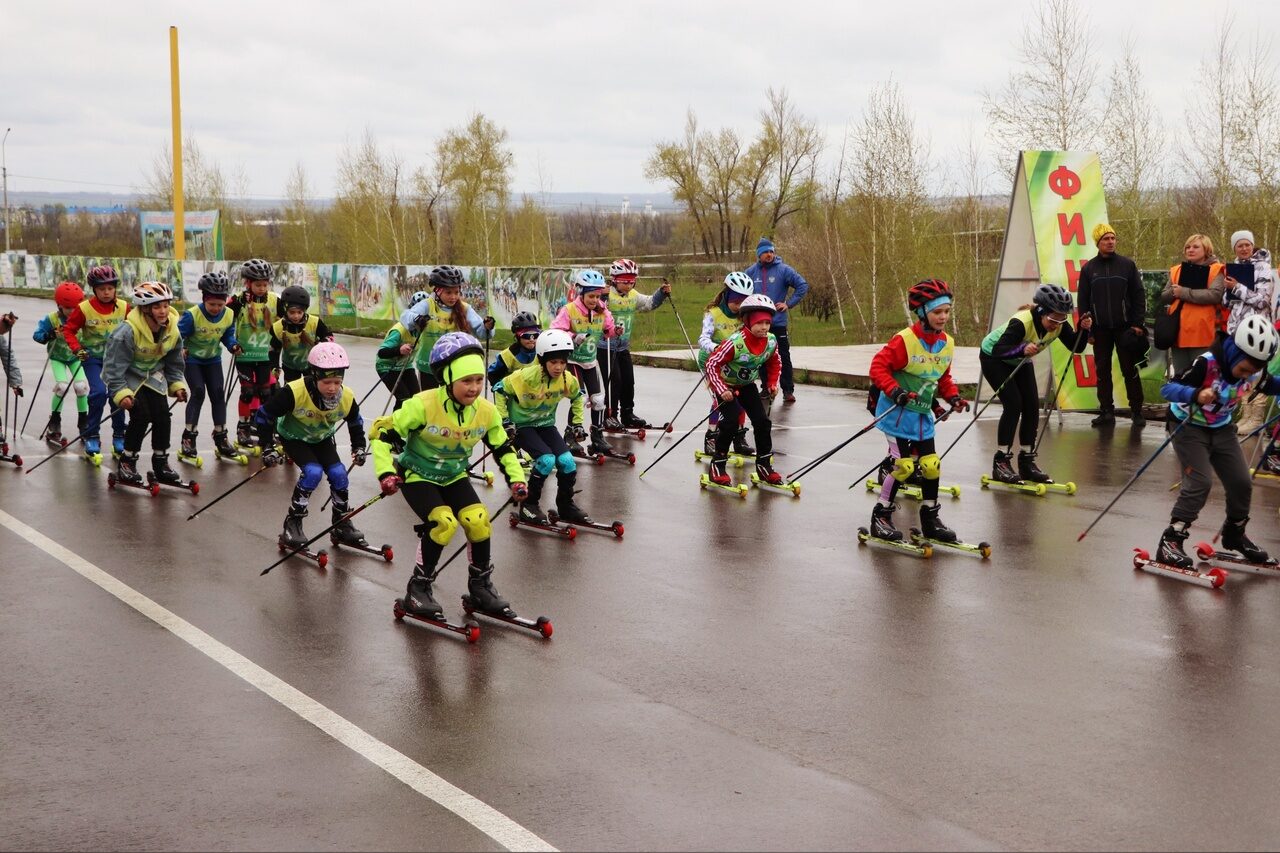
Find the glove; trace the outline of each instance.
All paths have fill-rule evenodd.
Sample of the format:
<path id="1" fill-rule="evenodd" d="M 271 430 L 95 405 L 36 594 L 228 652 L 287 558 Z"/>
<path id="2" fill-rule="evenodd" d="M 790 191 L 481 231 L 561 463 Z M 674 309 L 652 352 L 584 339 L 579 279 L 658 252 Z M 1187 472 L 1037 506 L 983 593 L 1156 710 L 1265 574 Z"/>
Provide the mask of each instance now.
<path id="1" fill-rule="evenodd" d="M 236 344 L 230 350 L 233 356 L 237 356 L 242 355 L 244 351 L 242 346 Z"/>
<path id="2" fill-rule="evenodd" d="M 502 427 L 506 433 L 507 439 L 510 441 L 514 441 L 517 432 L 513 422 L 508 419 L 502 421 Z"/>
<path id="3" fill-rule="evenodd" d="M 20 397 L 24 396 L 23 387 L 15 387 L 12 389 L 15 396 Z"/>
<path id="4" fill-rule="evenodd" d="M 385 496 L 390 496 L 395 494 L 403 483 L 403 479 L 395 473 L 391 473 L 383 476 L 379 481 L 380 483 L 381 493 Z"/>
<path id="5" fill-rule="evenodd" d="M 121 400 L 117 408 L 128 411 L 132 409 L 134 401 L 134 397 L 130 396 Z"/>
<path id="6" fill-rule="evenodd" d="M 584 333 L 578 333 L 573 336 L 573 342 L 575 346 L 581 346 L 586 340 L 588 336 Z"/>
<path id="7" fill-rule="evenodd" d="M 75 355 L 81 362 L 85 362 L 90 358 L 90 354 L 87 349 L 82 348 L 75 351 Z"/>
<path id="8" fill-rule="evenodd" d="M 186 389 L 179 389 L 175 391 L 173 396 L 180 402 L 186 402 L 188 398 L 188 394 Z"/>
<path id="9" fill-rule="evenodd" d="M 367 447 L 361 447 L 359 448 L 353 448 L 353 467 L 362 466 L 365 462 L 368 455 Z"/>
<path id="10" fill-rule="evenodd" d="M 274 467 L 284 463 L 284 457 L 276 447 L 272 446 L 262 453 L 262 462 L 265 467 Z"/>
<path id="11" fill-rule="evenodd" d="M 919 398 L 917 394 L 899 386 L 892 396 L 894 403 L 900 407 L 904 407 L 911 401 Z"/>
<path id="12" fill-rule="evenodd" d="M 935 399 L 931 405 L 931 410 L 934 416 L 936 422 L 945 418 L 950 413 Z"/>
<path id="13" fill-rule="evenodd" d="M 514 502 L 523 502 L 528 496 L 528 489 L 526 484 L 522 482 L 518 482 L 511 485 L 511 491 Z"/>
<path id="14" fill-rule="evenodd" d="M 968 401 L 958 394 L 950 398 L 948 402 L 953 412 L 962 412 L 967 411 L 970 407 L 969 401 Z"/>
<path id="15" fill-rule="evenodd" d="M 495 318 L 491 316 L 486 316 L 483 321 L 484 328 L 487 330 L 492 330 L 495 328 L 496 324 Z"/>
<path id="16" fill-rule="evenodd" d="M 581 424 L 575 424 L 570 427 L 570 433 L 574 441 L 579 443 L 586 440 L 588 434 Z"/>

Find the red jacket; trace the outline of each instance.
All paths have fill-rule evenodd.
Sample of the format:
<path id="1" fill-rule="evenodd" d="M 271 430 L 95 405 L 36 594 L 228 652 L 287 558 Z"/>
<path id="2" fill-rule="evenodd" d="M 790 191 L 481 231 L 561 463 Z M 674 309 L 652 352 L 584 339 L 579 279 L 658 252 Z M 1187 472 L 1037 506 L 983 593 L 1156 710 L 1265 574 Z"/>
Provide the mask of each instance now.
<path id="1" fill-rule="evenodd" d="M 891 397 L 900 389 L 892 373 L 905 369 L 908 362 L 906 347 L 900 333 L 894 335 L 873 358 L 870 370 L 870 376 L 874 384 L 883 393 Z M 936 399 L 947 401 L 959 393 L 948 366 L 938 382 Z M 920 340 L 931 347 L 946 336 L 945 332 L 926 332 L 919 321 L 910 328 Z"/>
<path id="2" fill-rule="evenodd" d="M 72 312 L 59 330 L 67 344 L 74 354 L 83 349 L 78 338 L 78 332 L 84 327 L 86 319 L 81 309 L 78 305 Z M 115 309 L 115 301 L 110 304 L 102 303 L 95 296 L 90 298 L 89 303 L 97 312 L 104 315 L 112 313 Z M 126 306 L 126 317 L 131 310 L 132 306 Z"/>

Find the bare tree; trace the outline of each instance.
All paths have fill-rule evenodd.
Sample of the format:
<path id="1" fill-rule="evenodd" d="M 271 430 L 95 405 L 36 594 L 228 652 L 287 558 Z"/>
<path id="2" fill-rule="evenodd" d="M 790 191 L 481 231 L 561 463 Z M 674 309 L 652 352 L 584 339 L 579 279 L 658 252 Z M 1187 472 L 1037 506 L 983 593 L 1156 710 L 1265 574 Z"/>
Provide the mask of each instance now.
<path id="1" fill-rule="evenodd" d="M 784 219 L 809 208 L 818 189 L 816 178 L 817 162 L 823 148 L 823 137 L 816 123 L 800 114 L 784 89 L 776 92 L 771 88 L 767 91 L 768 107 L 760 112 L 761 127 L 761 142 L 770 150 L 773 169 L 773 196 L 768 214 L 766 232 L 773 233 Z"/>
<path id="2" fill-rule="evenodd" d="M 1120 58 L 1113 67 L 1109 80 L 1105 118 L 1103 124 L 1101 153 L 1104 182 L 1107 190 L 1112 223 L 1126 222 L 1130 227 L 1125 241 L 1133 248 L 1129 255 L 1146 248 L 1152 241 L 1150 233 L 1159 203 L 1158 190 L 1167 178 L 1165 134 L 1145 84 L 1134 42 L 1126 39 Z"/>
<path id="3" fill-rule="evenodd" d="M 1211 222 L 1216 230 L 1222 230 L 1226 209 L 1238 180 L 1232 156 L 1232 139 L 1236 130 L 1231 126 L 1230 115 L 1236 107 L 1239 86 L 1230 71 L 1235 61 L 1236 41 L 1232 34 L 1233 24 L 1231 15 L 1223 19 L 1209 52 L 1200 63 L 1193 99 L 1185 114 L 1184 125 L 1192 131 L 1179 136 L 1179 153 L 1193 185 L 1184 198 L 1185 206 L 1192 215 Z"/>
<path id="4" fill-rule="evenodd" d="M 1255 33 L 1238 85 L 1238 108 L 1231 110 L 1236 119 L 1231 124 L 1234 158 L 1239 164 L 1239 171 L 1246 186 L 1241 190 L 1247 201 L 1247 210 L 1241 211 L 1241 221 L 1248 221 L 1263 245 L 1270 246 L 1276 235 L 1277 218 L 1280 206 L 1280 89 L 1277 85 L 1276 66 L 1270 43 Z"/>

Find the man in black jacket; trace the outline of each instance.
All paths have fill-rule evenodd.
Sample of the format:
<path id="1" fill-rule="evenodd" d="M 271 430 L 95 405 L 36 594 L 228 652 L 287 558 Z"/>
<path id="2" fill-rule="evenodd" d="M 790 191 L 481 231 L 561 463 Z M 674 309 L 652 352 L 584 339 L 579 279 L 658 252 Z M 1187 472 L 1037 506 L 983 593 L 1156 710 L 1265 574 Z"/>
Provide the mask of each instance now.
<path id="1" fill-rule="evenodd" d="M 1114 349 L 1118 357 L 1132 414 L 1133 427 L 1146 425 L 1142 413 L 1143 391 L 1138 369 L 1139 355 L 1129 348 L 1117 345 L 1122 333 L 1131 328 L 1135 334 L 1145 337 L 1145 294 L 1137 266 L 1133 260 L 1116 252 L 1116 233 L 1106 223 L 1096 226 L 1092 234 L 1099 253 L 1082 267 L 1078 282 L 1077 308 L 1081 315 L 1088 313 L 1094 318 L 1092 333 L 1100 413 L 1091 423 L 1094 427 L 1114 425 L 1115 409 L 1113 400 L 1112 355 Z"/>

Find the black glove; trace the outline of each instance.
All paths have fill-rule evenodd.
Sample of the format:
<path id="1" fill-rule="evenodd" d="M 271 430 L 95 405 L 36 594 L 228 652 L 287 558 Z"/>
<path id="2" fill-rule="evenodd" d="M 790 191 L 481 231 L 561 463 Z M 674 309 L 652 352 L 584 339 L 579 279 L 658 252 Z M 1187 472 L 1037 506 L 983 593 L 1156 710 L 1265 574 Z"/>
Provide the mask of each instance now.
<path id="1" fill-rule="evenodd" d="M 579 443 L 586 440 L 587 436 L 587 433 L 583 426 L 579 424 L 575 424 L 570 427 L 570 433 L 574 441 Z"/>
<path id="2" fill-rule="evenodd" d="M 957 412 L 962 412 L 967 411 L 970 407 L 969 401 L 957 394 L 950 398 L 948 401 L 952 411 Z"/>
<path id="3" fill-rule="evenodd" d="M 917 394 L 899 386 L 894 393 L 892 398 L 896 405 L 900 407 L 905 407 L 909 402 L 918 398 Z"/>
<path id="4" fill-rule="evenodd" d="M 367 447 L 362 446 L 358 448 L 353 448 L 353 467 L 362 466 L 368 457 L 368 452 Z"/>
<path id="5" fill-rule="evenodd" d="M 517 431 L 512 421 L 508 419 L 502 421 L 502 426 L 506 434 L 508 441 L 514 441 L 516 436 Z"/>

